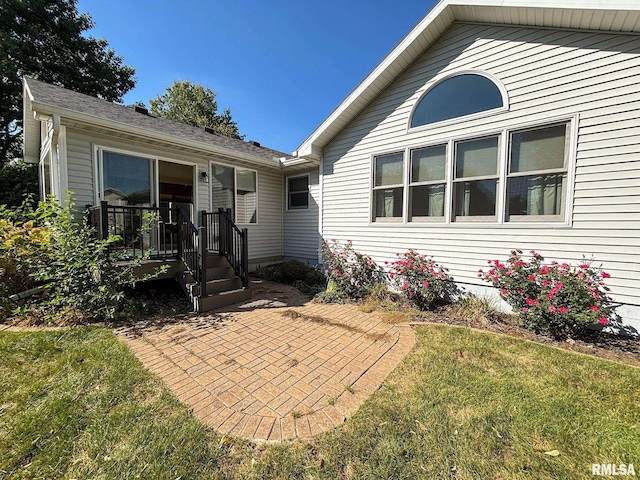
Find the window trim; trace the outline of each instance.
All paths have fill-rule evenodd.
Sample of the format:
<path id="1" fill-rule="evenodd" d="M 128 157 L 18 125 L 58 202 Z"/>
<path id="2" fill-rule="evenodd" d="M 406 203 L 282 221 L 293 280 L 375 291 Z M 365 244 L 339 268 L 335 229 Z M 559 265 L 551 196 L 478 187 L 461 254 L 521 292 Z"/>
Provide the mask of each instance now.
<path id="1" fill-rule="evenodd" d="M 394 150 L 381 153 L 377 153 L 370 156 L 370 166 L 371 170 L 370 181 L 370 193 L 369 206 L 370 210 L 369 219 L 369 223 L 390 223 L 394 224 L 401 223 L 406 223 L 407 200 L 406 191 L 407 178 L 406 161 L 406 157 L 407 149 L 401 150 Z M 391 155 L 402 155 L 402 183 L 376 186 L 375 183 L 376 158 Z M 375 205 L 375 190 L 402 188 L 402 215 L 399 217 L 376 217 Z"/>
<path id="2" fill-rule="evenodd" d="M 406 133 L 413 133 L 458 123 L 462 121 L 467 121 L 490 116 L 509 111 L 510 108 L 509 97 L 507 90 L 501 81 L 491 74 L 478 70 L 461 70 L 434 77 L 426 89 L 413 104 L 406 127 Z M 486 78 L 496 85 L 502 97 L 503 106 L 470 114 L 452 118 L 413 127 L 411 125 L 416 110 L 426 95 L 434 88 L 441 83 L 449 79 L 461 75 L 475 75 L 482 76 Z"/>
<path id="3" fill-rule="evenodd" d="M 305 174 L 298 174 L 285 177 L 286 187 L 286 210 L 291 211 L 310 210 L 310 173 Z M 306 206 L 300 207 L 290 207 L 290 194 L 295 194 L 304 193 L 307 192 L 307 202 Z M 289 182 L 291 179 L 304 178 L 305 176 L 307 179 L 307 190 L 295 191 L 290 190 L 290 186 Z"/>
<path id="4" fill-rule="evenodd" d="M 437 135 L 427 143 L 413 143 L 404 149 L 404 184 L 396 186 L 405 188 L 404 194 L 402 226 L 423 227 L 427 224 L 454 226 L 455 228 L 570 228 L 573 224 L 573 205 L 575 178 L 575 167 L 578 137 L 579 113 L 560 115 L 547 118 L 543 121 L 525 121 L 504 127 L 480 130 L 471 135 L 465 136 L 458 133 L 451 135 Z M 509 138 L 510 133 L 554 126 L 563 123 L 567 124 L 566 149 L 566 174 L 562 200 L 563 212 L 560 217 L 510 219 L 506 214 L 508 168 L 510 163 Z M 454 154 L 453 149 L 456 142 L 491 136 L 499 136 L 499 149 L 496 203 L 497 215 L 489 221 L 453 221 L 453 192 Z M 406 161 L 411 151 L 446 144 L 447 144 L 447 179 L 445 195 L 445 222 L 411 221 L 409 215 L 409 194 L 406 188 L 410 188 L 410 174 L 411 162 Z M 391 221 L 374 218 L 375 212 L 373 208 L 374 198 L 374 178 L 375 168 L 374 159 L 377 157 L 401 152 L 400 148 L 370 154 L 369 203 L 369 225 L 375 224 L 388 226 L 400 223 L 400 217 L 396 217 Z"/>
<path id="5" fill-rule="evenodd" d="M 219 165 L 225 167 L 234 169 L 234 186 L 235 190 L 234 195 L 234 216 L 233 220 L 237 225 L 250 226 L 254 226 L 259 225 L 259 220 L 260 216 L 259 209 L 260 202 L 259 201 L 259 179 L 258 170 L 248 167 L 212 160 L 210 160 L 209 163 L 208 175 L 211 176 L 211 171 L 212 165 Z M 237 222 L 237 207 L 238 203 L 237 198 L 237 169 L 239 168 L 245 170 L 253 171 L 256 176 L 256 222 L 252 223 L 241 223 Z M 213 201 L 211 189 L 211 180 L 207 185 L 209 201 L 209 211 L 213 211 Z"/>

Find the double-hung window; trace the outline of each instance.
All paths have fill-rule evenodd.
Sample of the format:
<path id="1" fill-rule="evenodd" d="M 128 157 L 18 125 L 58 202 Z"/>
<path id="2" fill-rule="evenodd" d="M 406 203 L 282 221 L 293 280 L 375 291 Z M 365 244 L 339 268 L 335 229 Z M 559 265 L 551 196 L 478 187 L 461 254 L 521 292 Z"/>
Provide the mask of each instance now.
<path id="1" fill-rule="evenodd" d="M 453 188 L 454 216 L 451 220 L 496 220 L 498 172 L 498 159 L 500 139 L 498 135 L 479 139 L 455 142 L 455 151 Z"/>
<path id="2" fill-rule="evenodd" d="M 309 175 L 302 175 L 304 176 L 290 177 L 287 180 L 287 210 L 305 209 L 309 209 Z"/>
<path id="3" fill-rule="evenodd" d="M 447 153 L 447 144 L 418 149 L 411 152 L 409 216 L 411 221 L 438 220 L 443 220 L 445 213 Z"/>
<path id="4" fill-rule="evenodd" d="M 374 157 L 373 201 L 374 221 L 385 221 L 402 220 L 403 212 L 404 180 L 404 156 L 403 152 L 384 155 Z"/>
<path id="5" fill-rule="evenodd" d="M 506 218 L 510 221 L 551 221 L 563 218 L 567 175 L 568 143 L 567 138 L 568 124 L 564 123 L 556 125 L 520 131 L 515 131 L 510 134 L 510 153 L 507 183 L 507 193 Z"/>

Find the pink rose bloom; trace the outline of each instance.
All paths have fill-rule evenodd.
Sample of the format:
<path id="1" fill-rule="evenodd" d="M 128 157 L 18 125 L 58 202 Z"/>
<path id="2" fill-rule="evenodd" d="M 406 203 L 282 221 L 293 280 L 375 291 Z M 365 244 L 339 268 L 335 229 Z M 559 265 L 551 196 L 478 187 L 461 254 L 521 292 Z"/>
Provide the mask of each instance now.
<path id="1" fill-rule="evenodd" d="M 599 323 L 602 325 L 606 325 L 610 322 L 609 321 L 606 317 L 602 317 L 599 319 Z"/>
<path id="2" fill-rule="evenodd" d="M 524 292 L 522 289 L 519 289 L 518 292 L 518 294 L 522 295 Z"/>
<path id="3" fill-rule="evenodd" d="M 540 302 L 537 300 L 536 299 L 533 303 L 533 305 L 537 307 L 540 306 Z"/>
<path id="4" fill-rule="evenodd" d="M 550 306 L 549 309 L 550 312 L 553 313 L 556 311 L 556 307 L 554 306 Z"/>
<path id="5" fill-rule="evenodd" d="M 503 295 L 508 295 L 509 293 L 510 292 L 506 289 L 503 289 L 502 292 Z"/>
<path id="6" fill-rule="evenodd" d="M 522 311 L 523 313 L 527 313 L 528 312 L 528 308 L 524 307 L 523 306 Z"/>
<path id="7" fill-rule="evenodd" d="M 591 311 L 595 312 L 599 311 L 599 307 L 595 305 L 592 305 L 590 308 Z"/>
<path id="8" fill-rule="evenodd" d="M 425 282 L 422 282 L 422 287 L 426 287 L 425 288 L 429 286 L 429 283 L 427 281 L 423 281 Z"/>
<path id="9" fill-rule="evenodd" d="M 526 298 L 526 303 L 529 305 L 533 305 L 534 303 L 534 301 L 532 299 L 528 298 L 527 300 Z"/>
<path id="10" fill-rule="evenodd" d="M 589 265 L 587 264 L 581 264 L 578 266 L 582 269 L 586 269 L 589 268 Z"/>
<path id="11" fill-rule="evenodd" d="M 601 272 L 602 279 L 603 278 L 609 278 L 612 276 L 609 273 L 605 272 Z"/>
<path id="12" fill-rule="evenodd" d="M 563 306 L 559 308 L 559 312 L 563 314 L 566 313 L 567 313 L 568 309 L 565 307 Z"/>

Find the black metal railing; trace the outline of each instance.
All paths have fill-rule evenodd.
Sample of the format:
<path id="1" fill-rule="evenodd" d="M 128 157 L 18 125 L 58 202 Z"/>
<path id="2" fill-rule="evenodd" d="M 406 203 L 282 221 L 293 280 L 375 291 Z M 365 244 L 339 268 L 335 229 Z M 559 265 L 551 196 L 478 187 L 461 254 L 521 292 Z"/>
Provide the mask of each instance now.
<path id="1" fill-rule="evenodd" d="M 94 228 L 98 238 L 106 239 L 110 235 L 119 235 L 120 241 L 114 246 L 129 259 L 144 254 L 153 259 L 181 258 L 189 272 L 201 286 L 201 292 L 206 292 L 206 259 L 208 251 L 225 257 L 241 280 L 244 287 L 248 287 L 248 231 L 237 227 L 231 217 L 231 211 L 220 209 L 216 212 L 201 211 L 201 227 L 196 227 L 184 210 L 178 207 L 155 207 L 109 205 L 107 201 L 102 201 L 98 206 L 87 206 L 88 215 L 87 220 Z M 146 223 L 150 228 L 144 229 Z"/>
<path id="2" fill-rule="evenodd" d="M 198 283 L 200 283 L 201 277 L 201 267 L 202 263 L 200 258 L 199 243 L 199 233 L 198 229 L 191 221 L 188 214 L 181 208 L 176 208 L 176 216 L 178 236 L 178 257 L 182 259 L 186 268 Z"/>
<path id="3" fill-rule="evenodd" d="M 201 223 L 204 230 L 204 236 L 207 240 L 207 249 L 220 255 L 225 257 L 229 262 L 237 275 L 241 280 L 244 287 L 248 287 L 248 232 L 246 228 L 240 229 L 232 220 L 230 210 L 220 209 L 216 212 L 201 211 Z"/>
<path id="4" fill-rule="evenodd" d="M 176 258 L 178 251 L 178 226 L 176 209 L 167 207 L 118 205 L 109 205 L 107 201 L 102 201 L 100 205 L 88 207 L 88 221 L 95 229 L 98 238 L 105 239 L 110 235 L 117 235 L 120 239 L 114 246 L 120 250 L 130 259 L 146 253 L 151 259 L 170 258 Z"/>

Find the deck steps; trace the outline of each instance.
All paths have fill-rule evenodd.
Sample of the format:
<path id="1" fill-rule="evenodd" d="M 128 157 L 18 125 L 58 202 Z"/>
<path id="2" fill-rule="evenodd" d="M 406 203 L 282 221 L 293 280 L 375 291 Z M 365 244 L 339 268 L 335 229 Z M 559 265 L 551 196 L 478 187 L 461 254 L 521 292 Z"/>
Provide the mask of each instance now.
<path id="1" fill-rule="evenodd" d="M 201 287 L 190 273 L 183 270 L 176 275 L 176 279 L 192 302 L 194 311 L 201 313 L 251 299 L 251 289 L 243 287 L 241 279 L 235 273 L 229 262 L 225 257 L 213 254 L 208 254 L 205 259 L 206 278 L 205 291 L 201 292 Z"/>

